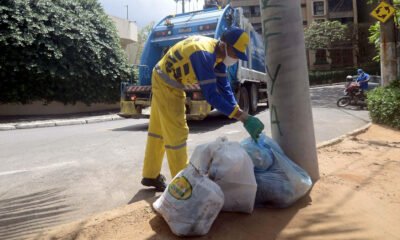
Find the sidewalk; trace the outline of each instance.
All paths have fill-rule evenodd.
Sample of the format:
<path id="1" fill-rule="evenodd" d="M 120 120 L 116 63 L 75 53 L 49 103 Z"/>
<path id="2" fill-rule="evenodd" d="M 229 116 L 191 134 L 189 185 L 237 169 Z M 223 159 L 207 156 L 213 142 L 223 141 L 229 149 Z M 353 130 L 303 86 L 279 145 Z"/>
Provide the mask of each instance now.
<path id="1" fill-rule="evenodd" d="M 242 240 L 253 239 L 257 240 L 294 239 L 399 239 L 400 230 L 397 226 L 400 219 L 398 198 L 400 191 L 400 186 L 396 180 L 400 166 L 400 132 L 383 126 L 373 125 L 367 130 L 359 131 L 343 137 L 341 141 L 319 147 L 318 151 L 321 177 L 315 184 L 309 195 L 301 199 L 291 207 L 283 209 L 256 208 L 252 214 L 220 213 L 207 236 L 192 239 L 212 239 L 216 240 L 235 239 Z M 183 239 L 174 235 L 163 218 L 158 214 L 154 212 L 151 205 L 157 197 L 153 197 L 124 206 L 77 221 L 55 227 L 49 231 L 37 235 L 34 239 L 62 240 L 71 239 L 82 240 L 91 239 L 103 240 L 142 239 L 151 240 Z"/>
<path id="2" fill-rule="evenodd" d="M 117 110 L 113 112 L 106 112 L 84 113 L 63 115 L 49 116 L 41 117 L 43 116 L 25 117 L 7 117 L 0 118 L 0 131 L 35 128 L 61 126 L 74 125 L 94 123 L 108 121 L 125 119 L 117 115 Z"/>

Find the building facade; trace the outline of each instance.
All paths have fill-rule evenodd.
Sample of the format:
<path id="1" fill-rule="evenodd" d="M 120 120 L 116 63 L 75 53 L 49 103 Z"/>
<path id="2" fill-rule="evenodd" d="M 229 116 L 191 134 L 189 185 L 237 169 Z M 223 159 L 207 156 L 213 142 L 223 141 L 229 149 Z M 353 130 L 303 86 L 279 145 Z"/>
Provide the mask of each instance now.
<path id="1" fill-rule="evenodd" d="M 332 21 L 336 20 L 344 24 L 348 24 L 348 31 L 347 35 L 349 40 L 337 43 L 330 49 L 307 50 L 308 61 L 308 65 L 311 70 L 322 70 L 338 68 L 355 67 L 360 65 L 364 61 L 368 61 L 374 53 L 373 46 L 368 44 L 368 28 L 374 21 L 368 15 L 370 8 L 365 1 L 358 0 L 300 0 L 303 19 L 303 25 L 305 28 L 314 21 Z M 255 29 L 260 33 L 262 32 L 261 15 L 259 0 L 231 0 L 230 3 L 233 7 L 242 7 L 245 16 L 250 19 Z"/>
<path id="2" fill-rule="evenodd" d="M 125 53 L 127 57 L 128 61 L 128 63 L 133 64 L 134 62 L 134 53 L 135 55 L 134 43 L 138 41 L 138 28 L 135 22 L 134 22 L 124 19 L 112 16 L 109 16 L 115 24 L 120 41 L 121 46 Z"/>
<path id="3" fill-rule="evenodd" d="M 259 6 L 260 2 L 259 0 L 231 0 L 230 3 L 232 7 L 242 7 L 244 16 L 246 16 L 252 24 L 255 30 L 260 33 L 262 32 L 261 17 L 260 4 Z"/>

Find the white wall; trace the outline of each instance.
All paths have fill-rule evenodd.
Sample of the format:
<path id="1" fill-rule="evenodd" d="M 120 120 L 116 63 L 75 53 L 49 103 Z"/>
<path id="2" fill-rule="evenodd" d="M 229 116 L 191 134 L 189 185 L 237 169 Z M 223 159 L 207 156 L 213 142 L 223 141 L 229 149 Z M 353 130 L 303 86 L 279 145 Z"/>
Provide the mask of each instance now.
<path id="1" fill-rule="evenodd" d="M 92 103 L 90 107 L 83 103 L 78 103 L 74 105 L 69 104 L 65 105 L 59 102 L 53 102 L 44 106 L 42 102 L 37 101 L 30 104 L 23 105 L 21 104 L 0 104 L 0 116 L 18 116 L 41 115 L 55 115 L 77 113 L 93 112 L 100 111 L 115 110 L 119 109 L 119 103 L 111 104 L 93 104 Z"/>
<path id="2" fill-rule="evenodd" d="M 137 42 L 138 32 L 138 28 L 135 22 L 128 21 L 128 20 L 112 16 L 108 16 L 112 19 L 116 26 L 118 33 L 118 34 L 121 39 L 125 40 L 130 43 Z"/>
<path id="3" fill-rule="evenodd" d="M 134 49 L 132 45 L 138 40 L 138 28 L 135 22 L 128 21 L 128 20 L 112 16 L 108 16 L 112 19 L 116 26 L 120 40 L 121 46 L 122 48 L 125 52 L 129 63 L 132 64 L 134 60 L 133 57 L 134 57 L 134 53 L 132 52 Z"/>

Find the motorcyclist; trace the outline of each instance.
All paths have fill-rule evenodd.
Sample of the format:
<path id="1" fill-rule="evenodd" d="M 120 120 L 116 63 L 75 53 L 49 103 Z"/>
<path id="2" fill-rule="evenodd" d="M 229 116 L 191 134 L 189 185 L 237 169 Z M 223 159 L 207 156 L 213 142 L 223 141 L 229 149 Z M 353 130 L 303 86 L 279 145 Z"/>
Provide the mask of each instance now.
<path id="1" fill-rule="evenodd" d="M 368 90 L 368 82 L 370 79 L 370 75 L 364 72 L 362 69 L 358 69 L 357 72 L 358 73 L 357 82 L 359 84 L 361 91 L 362 96 L 366 96 L 364 94 L 364 92 Z"/>

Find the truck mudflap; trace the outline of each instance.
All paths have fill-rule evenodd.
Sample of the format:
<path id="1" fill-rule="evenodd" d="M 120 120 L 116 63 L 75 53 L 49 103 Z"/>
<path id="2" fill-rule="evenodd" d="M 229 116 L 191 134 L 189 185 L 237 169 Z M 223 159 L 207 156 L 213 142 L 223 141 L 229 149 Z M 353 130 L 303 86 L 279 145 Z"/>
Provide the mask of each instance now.
<path id="1" fill-rule="evenodd" d="M 125 118 L 136 118 L 134 119 L 143 118 L 149 118 L 149 114 L 144 114 L 142 113 L 143 107 L 143 105 L 136 104 L 136 102 L 134 101 L 121 101 L 120 104 L 120 113 L 119 111 L 118 115 Z M 147 103 L 145 103 L 146 106 L 150 105 L 150 101 L 149 100 L 147 105 Z"/>
<path id="2" fill-rule="evenodd" d="M 120 101 L 120 111 L 118 115 L 125 118 L 132 118 L 136 119 L 143 118 L 149 118 L 150 116 L 148 109 L 145 114 L 143 110 L 145 107 L 150 106 L 150 101 L 146 101 L 140 100 L 142 101 Z M 186 103 L 187 112 L 186 115 L 186 119 L 191 120 L 202 120 L 207 117 L 207 116 L 211 111 L 211 106 L 204 100 L 196 101 L 192 100 L 188 100 Z"/>
<path id="3" fill-rule="evenodd" d="M 211 111 L 211 106 L 204 100 L 199 101 L 195 101 L 191 100 L 190 102 L 187 102 L 187 107 L 189 111 L 187 111 L 186 118 L 189 120 L 202 120 L 208 116 L 208 115 Z"/>

